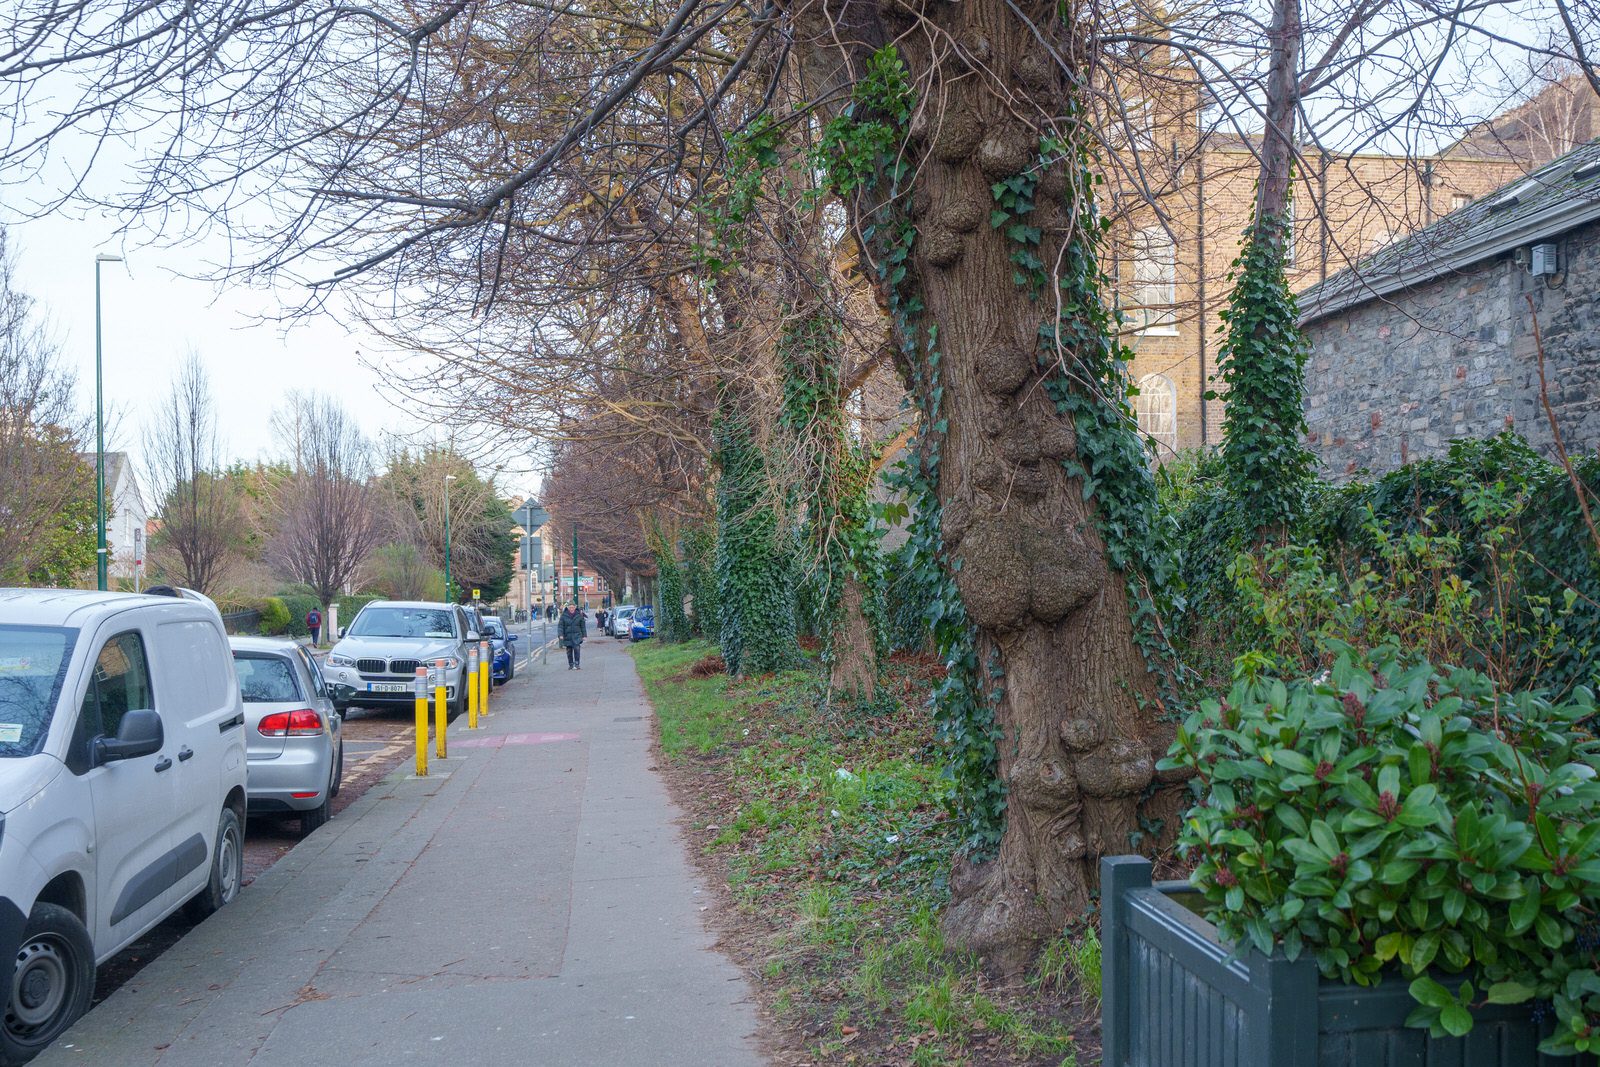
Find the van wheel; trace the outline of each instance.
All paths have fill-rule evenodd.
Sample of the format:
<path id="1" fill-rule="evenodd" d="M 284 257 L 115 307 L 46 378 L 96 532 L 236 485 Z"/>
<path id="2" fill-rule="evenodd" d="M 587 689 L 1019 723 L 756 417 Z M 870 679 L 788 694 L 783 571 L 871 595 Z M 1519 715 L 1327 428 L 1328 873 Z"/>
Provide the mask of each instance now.
<path id="1" fill-rule="evenodd" d="M 242 830 L 238 816 L 231 807 L 224 807 L 220 815 L 209 879 L 205 888 L 189 902 L 188 911 L 191 918 L 198 921 L 212 914 L 237 896 L 243 880 Z"/>
<path id="2" fill-rule="evenodd" d="M 56 1039 L 89 1008 L 95 984 L 95 962 L 91 939 L 78 918 L 65 908 L 49 903 L 38 903 L 30 914 L 9 984 L 0 1033 L 0 1064 L 21 1064 L 34 1057 Z"/>

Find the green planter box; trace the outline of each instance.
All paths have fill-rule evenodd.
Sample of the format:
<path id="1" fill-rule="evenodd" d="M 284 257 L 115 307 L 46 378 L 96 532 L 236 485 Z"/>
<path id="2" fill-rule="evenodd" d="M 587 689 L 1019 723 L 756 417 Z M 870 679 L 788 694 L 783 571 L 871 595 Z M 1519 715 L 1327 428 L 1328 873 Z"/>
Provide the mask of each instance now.
<path id="1" fill-rule="evenodd" d="M 1186 882 L 1152 883 L 1151 863 L 1137 856 L 1102 859 L 1103 1067 L 1595 1067 L 1593 1057 L 1546 1057 L 1536 1051 L 1541 1032 L 1526 1006 L 1488 1006 L 1475 1013 L 1475 1029 L 1464 1038 L 1431 1038 L 1426 1031 L 1404 1026 L 1413 1005 L 1405 980 L 1394 979 L 1369 988 L 1324 981 L 1310 956 L 1291 963 L 1278 953 L 1269 959 L 1252 950 L 1236 958 L 1218 939 L 1216 927 L 1179 901 L 1192 891 Z"/>

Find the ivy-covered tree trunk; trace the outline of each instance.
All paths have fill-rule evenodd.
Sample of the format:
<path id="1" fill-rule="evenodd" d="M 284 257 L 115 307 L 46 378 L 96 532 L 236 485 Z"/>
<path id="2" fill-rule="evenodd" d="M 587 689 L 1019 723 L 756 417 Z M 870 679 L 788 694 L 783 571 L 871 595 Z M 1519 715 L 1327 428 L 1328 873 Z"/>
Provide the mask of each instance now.
<path id="1" fill-rule="evenodd" d="M 651 537 L 651 547 L 657 568 L 657 577 L 655 585 L 656 605 L 656 634 L 662 643 L 673 643 L 686 640 L 691 636 L 691 628 L 684 606 L 685 585 L 683 579 L 683 568 L 677 559 L 671 542 L 658 531 Z"/>
<path id="2" fill-rule="evenodd" d="M 730 676 L 767 673 L 792 666 L 798 653 L 790 536 L 772 499 L 764 452 L 752 429 L 736 383 L 727 383 L 720 392 L 715 428 L 717 474 L 717 566 L 721 649 Z"/>
<path id="3" fill-rule="evenodd" d="M 679 539 L 683 560 L 685 591 L 691 603 L 691 624 L 694 635 L 718 639 L 720 635 L 721 619 L 716 562 L 716 542 L 715 523 L 709 522 L 691 529 Z"/>
<path id="4" fill-rule="evenodd" d="M 958 863 L 944 923 L 948 936 L 1008 972 L 1022 969 L 1038 945 L 1090 911 L 1100 857 L 1133 849 L 1141 795 L 1151 786 L 1170 733 L 1155 718 L 1155 683 L 1137 642 L 1126 578 L 1110 562 L 1101 520 L 1124 547 L 1136 514 L 1107 512 L 1105 492 L 1124 503 L 1140 498 L 1130 482 L 1148 476 L 1120 441 L 1132 439 L 1125 412 L 1109 411 L 1099 371 L 1111 342 L 1092 267 L 1082 266 L 1091 193 L 1075 158 L 1036 170 L 1045 138 L 1087 143 L 1062 116 L 1087 68 L 1082 33 L 1091 12 L 1033 0 L 975 0 L 920 9 L 937 30 L 902 33 L 894 7 L 847 1 L 805 7 L 798 33 L 815 91 L 853 82 L 858 91 L 849 121 L 911 113 L 908 139 L 872 160 L 877 179 L 852 209 L 897 318 L 906 375 L 924 419 L 923 464 L 939 513 L 938 543 L 974 633 L 968 669 L 984 709 L 959 729 L 999 731 L 992 766 L 1005 792 L 1005 823 L 995 856 Z M 839 55 L 841 36 L 870 48 L 898 36 L 916 108 L 897 107 L 861 94 L 871 70 L 860 50 Z M 1080 275 L 1057 302 L 1050 279 L 1075 257 Z M 1020 190 L 1037 193 L 1037 205 L 996 197 Z M 1098 485 L 1085 484 L 1084 468 L 1095 468 Z"/>
<path id="5" fill-rule="evenodd" d="M 1227 335 L 1217 355 L 1226 390 L 1223 453 L 1225 479 L 1248 537 L 1289 530 L 1302 514 L 1306 484 L 1311 480 L 1314 461 L 1304 442 L 1303 380 L 1308 349 L 1298 321 L 1298 310 L 1286 277 L 1287 251 L 1295 236 L 1287 223 L 1291 198 L 1298 91 L 1296 73 L 1302 31 L 1299 0 L 1274 0 L 1264 133 L 1254 215 L 1233 274 L 1233 288 L 1222 318 Z"/>
<path id="6" fill-rule="evenodd" d="M 820 294 L 832 294 L 828 284 L 802 278 L 790 287 L 801 297 L 778 348 L 784 376 L 784 428 L 798 456 L 799 498 L 805 512 L 803 568 L 809 575 L 810 606 L 823 643 L 823 656 L 828 672 L 830 699 L 853 704 L 871 698 L 876 691 L 882 612 L 882 563 L 869 504 L 870 472 L 864 452 L 849 436 L 841 393 L 842 325 Z"/>

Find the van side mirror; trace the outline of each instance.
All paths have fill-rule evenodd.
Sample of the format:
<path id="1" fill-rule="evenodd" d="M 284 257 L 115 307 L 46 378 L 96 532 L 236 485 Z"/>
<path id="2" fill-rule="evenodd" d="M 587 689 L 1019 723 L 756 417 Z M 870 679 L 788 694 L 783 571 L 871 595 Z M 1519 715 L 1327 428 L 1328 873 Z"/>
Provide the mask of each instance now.
<path id="1" fill-rule="evenodd" d="M 115 738 L 99 737 L 94 744 L 95 765 L 98 765 L 145 756 L 159 751 L 164 741 L 164 732 L 162 722 L 157 712 L 149 709 L 135 709 L 127 712 L 122 718 Z"/>
<path id="2" fill-rule="evenodd" d="M 482 639 L 480 633 L 476 630 L 469 630 L 467 634 L 467 640 L 471 642 L 476 642 Z"/>

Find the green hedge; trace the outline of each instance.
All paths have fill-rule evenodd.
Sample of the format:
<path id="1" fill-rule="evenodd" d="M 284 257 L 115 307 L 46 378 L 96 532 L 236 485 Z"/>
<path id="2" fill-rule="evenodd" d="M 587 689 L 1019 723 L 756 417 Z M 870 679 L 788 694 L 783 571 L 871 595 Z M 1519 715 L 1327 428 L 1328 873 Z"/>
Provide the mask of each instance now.
<path id="1" fill-rule="evenodd" d="M 1565 469 L 1539 455 L 1522 439 L 1509 430 L 1492 438 L 1455 441 L 1446 455 L 1414 463 L 1372 480 L 1339 485 L 1310 484 L 1302 523 L 1292 536 L 1294 544 L 1317 550 L 1349 572 L 1377 560 L 1382 551 L 1379 541 L 1421 535 L 1454 541 L 1454 572 L 1512 621 L 1513 638 L 1529 647 L 1505 649 L 1529 667 L 1516 681 L 1517 687 L 1550 687 L 1559 692 L 1600 681 L 1594 655 L 1600 644 L 1600 563 Z M 1231 647 L 1247 631 L 1235 617 L 1239 594 L 1227 571 L 1244 552 L 1263 557 L 1251 536 L 1253 525 L 1224 487 L 1219 463 L 1210 458 L 1185 464 L 1161 485 L 1163 505 L 1176 525 L 1183 550 L 1184 606 L 1171 630 L 1190 652 L 1219 653 L 1225 662 L 1242 650 Z M 1579 459 L 1575 470 L 1589 490 L 1592 510 L 1600 496 L 1600 457 Z M 1534 641 L 1553 642 L 1554 659 L 1532 669 Z"/>
<path id="2" fill-rule="evenodd" d="M 287 610 L 289 618 L 287 627 L 283 632 L 291 636 L 300 637 L 310 636 L 305 623 L 305 618 L 308 612 L 314 608 L 320 611 L 322 607 L 317 597 L 308 593 L 287 592 L 280 594 L 279 598 Z"/>

